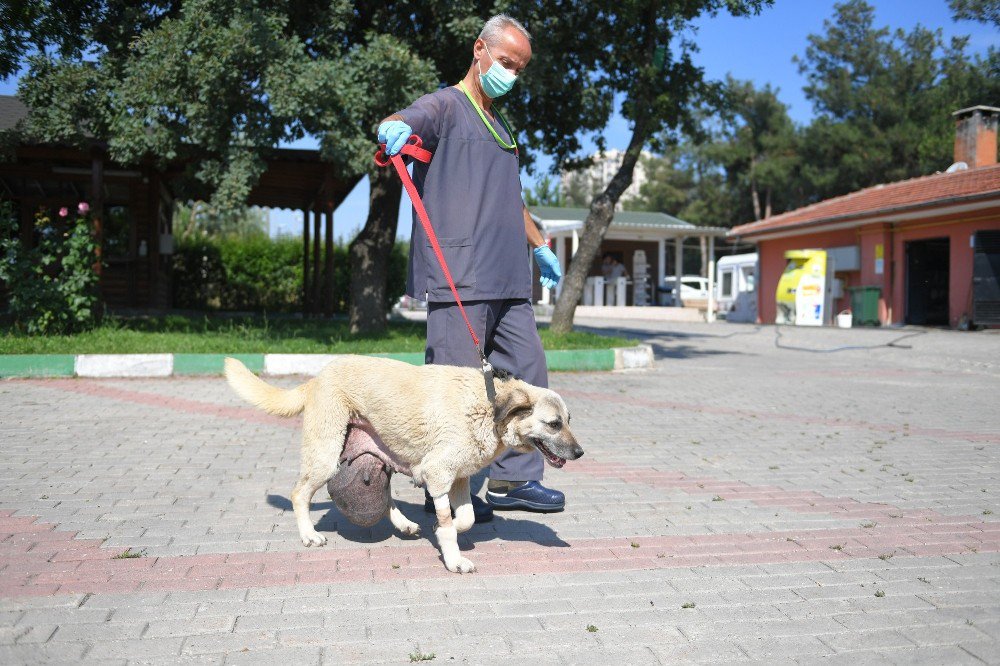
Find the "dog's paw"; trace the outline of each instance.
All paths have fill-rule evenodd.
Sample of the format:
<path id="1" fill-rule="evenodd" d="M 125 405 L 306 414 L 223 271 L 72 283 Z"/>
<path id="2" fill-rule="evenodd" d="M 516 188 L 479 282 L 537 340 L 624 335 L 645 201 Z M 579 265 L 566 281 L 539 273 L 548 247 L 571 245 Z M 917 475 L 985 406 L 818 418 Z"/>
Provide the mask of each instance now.
<path id="1" fill-rule="evenodd" d="M 469 573 L 474 572 L 476 568 L 473 562 L 466 558 L 462 557 L 451 563 L 445 563 L 448 570 L 455 573 Z"/>
<path id="2" fill-rule="evenodd" d="M 409 524 L 405 524 L 397 526 L 399 530 L 403 535 L 410 536 L 419 536 L 421 530 L 419 525 L 413 522 L 409 522 Z"/>
<path id="3" fill-rule="evenodd" d="M 326 537 L 314 530 L 310 533 L 304 533 L 300 535 L 303 545 L 307 547 L 314 546 L 324 546 L 328 541 Z"/>

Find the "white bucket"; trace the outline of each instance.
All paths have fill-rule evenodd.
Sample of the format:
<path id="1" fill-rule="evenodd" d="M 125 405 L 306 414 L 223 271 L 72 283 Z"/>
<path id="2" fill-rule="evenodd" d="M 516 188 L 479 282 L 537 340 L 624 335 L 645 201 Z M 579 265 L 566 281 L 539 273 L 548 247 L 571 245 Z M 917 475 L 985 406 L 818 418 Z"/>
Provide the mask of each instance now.
<path id="1" fill-rule="evenodd" d="M 852 312 L 846 310 L 839 313 L 836 318 L 837 320 L 837 326 L 840 328 L 852 328 Z"/>

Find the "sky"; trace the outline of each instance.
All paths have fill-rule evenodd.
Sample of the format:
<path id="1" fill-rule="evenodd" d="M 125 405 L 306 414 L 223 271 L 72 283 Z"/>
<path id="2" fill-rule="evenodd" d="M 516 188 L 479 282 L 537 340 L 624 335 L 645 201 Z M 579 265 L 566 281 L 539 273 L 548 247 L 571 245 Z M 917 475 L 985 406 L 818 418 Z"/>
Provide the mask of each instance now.
<path id="1" fill-rule="evenodd" d="M 805 53 L 809 35 L 823 33 L 823 22 L 833 16 L 835 0 L 775 0 L 774 4 L 755 17 L 735 18 L 721 13 L 715 17 L 704 17 L 696 23 L 697 31 L 694 37 L 700 50 L 694 61 L 704 68 L 706 79 L 723 79 L 728 73 L 739 79 L 753 81 L 758 88 L 768 84 L 778 89 L 778 98 L 789 107 L 790 117 L 798 124 L 808 124 L 814 111 L 802 92 L 805 79 L 792 59 Z M 975 22 L 953 20 L 946 0 L 869 0 L 876 12 L 876 25 L 910 30 L 917 25 L 942 30 L 945 37 L 971 35 L 967 52 L 983 54 L 990 45 L 1000 44 L 1000 37 L 994 27 Z M 367 180 L 363 180 L 334 213 L 334 236 L 349 238 L 363 226 L 367 215 L 369 190 Z M 301 233 L 302 215 L 300 211 L 271 210 L 271 235 L 279 233 Z M 621 117 L 616 114 L 604 132 L 608 149 L 625 149 L 629 138 L 629 126 Z M 398 238 L 409 238 L 411 226 L 410 204 L 404 191 L 399 220 Z M 522 173 L 522 184 L 528 189 L 552 162 L 542 158 L 534 175 Z M 310 137 L 280 146 L 316 150 L 318 142 Z M 15 94 L 17 81 L 12 78 L 0 83 L 0 94 Z M 544 35 L 534 34 L 535 41 L 544 40 Z M 386 115 L 396 110 L 387 108 Z"/>

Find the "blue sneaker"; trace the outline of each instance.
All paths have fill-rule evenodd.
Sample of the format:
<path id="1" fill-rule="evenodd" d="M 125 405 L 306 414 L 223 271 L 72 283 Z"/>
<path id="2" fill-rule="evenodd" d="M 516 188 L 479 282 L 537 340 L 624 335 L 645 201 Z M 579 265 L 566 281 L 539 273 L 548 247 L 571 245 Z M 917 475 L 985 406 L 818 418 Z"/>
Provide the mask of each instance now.
<path id="1" fill-rule="evenodd" d="M 509 488 L 505 490 L 486 490 L 486 501 L 496 510 L 514 510 L 518 509 L 539 512 L 558 512 L 563 510 L 565 506 L 565 497 L 562 492 L 544 487 L 539 481 L 528 481 L 519 486 Z"/>

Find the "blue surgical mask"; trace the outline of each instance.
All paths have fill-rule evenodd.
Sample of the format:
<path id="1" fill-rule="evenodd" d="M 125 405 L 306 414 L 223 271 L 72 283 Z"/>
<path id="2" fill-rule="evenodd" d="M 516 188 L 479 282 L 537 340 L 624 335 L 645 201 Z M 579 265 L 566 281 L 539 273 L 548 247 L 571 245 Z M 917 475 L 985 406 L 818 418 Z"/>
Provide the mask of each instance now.
<path id="1" fill-rule="evenodd" d="M 486 48 L 487 52 L 493 60 L 493 64 L 484 75 L 481 70 L 481 65 L 477 64 L 480 70 L 480 78 L 481 84 L 486 95 L 491 99 L 495 99 L 505 94 L 511 90 L 518 77 L 502 66 L 495 60 L 487 47 Z"/>

